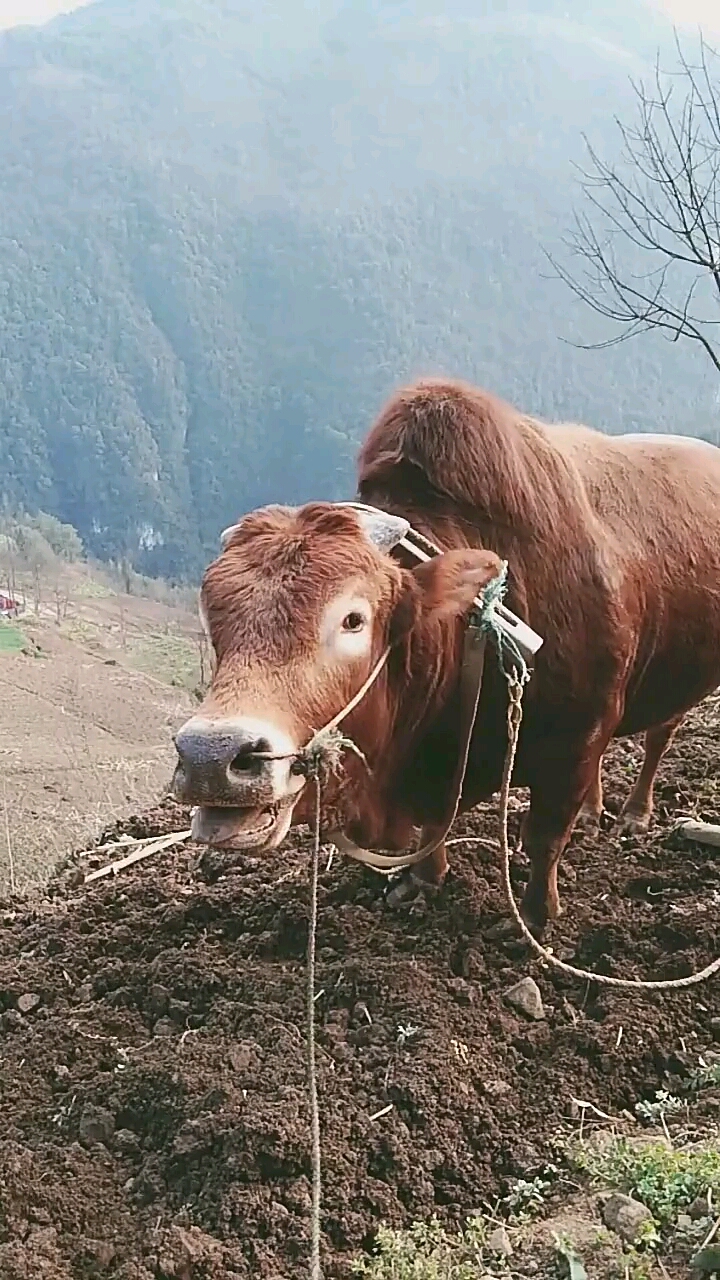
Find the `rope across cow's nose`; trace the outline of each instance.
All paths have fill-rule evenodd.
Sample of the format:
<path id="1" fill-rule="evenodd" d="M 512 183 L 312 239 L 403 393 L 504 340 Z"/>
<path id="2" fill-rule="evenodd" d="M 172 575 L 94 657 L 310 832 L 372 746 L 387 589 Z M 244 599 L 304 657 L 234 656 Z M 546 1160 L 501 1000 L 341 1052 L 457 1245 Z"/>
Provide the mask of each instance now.
<path id="1" fill-rule="evenodd" d="M 306 745 L 294 753 L 276 754 L 256 748 L 252 753 L 255 760 L 290 760 L 289 771 L 294 777 L 317 778 L 339 768 L 343 751 L 348 749 L 368 767 L 364 755 L 353 741 L 340 732 L 339 726 L 359 704 L 376 681 L 386 664 L 390 651 L 389 646 L 383 652 L 366 679 L 354 696 L 323 728 L 314 733 Z"/>
<path id="2" fill-rule="evenodd" d="M 338 727 L 337 723 L 333 722 L 315 734 L 306 746 L 294 753 L 279 754 L 267 752 L 253 752 L 253 759 L 258 761 L 289 760 L 289 771 L 292 776 L 309 779 L 326 777 L 328 773 L 337 772 L 340 766 L 342 753 L 348 749 L 368 767 L 365 756 L 351 739 L 342 734 Z"/>

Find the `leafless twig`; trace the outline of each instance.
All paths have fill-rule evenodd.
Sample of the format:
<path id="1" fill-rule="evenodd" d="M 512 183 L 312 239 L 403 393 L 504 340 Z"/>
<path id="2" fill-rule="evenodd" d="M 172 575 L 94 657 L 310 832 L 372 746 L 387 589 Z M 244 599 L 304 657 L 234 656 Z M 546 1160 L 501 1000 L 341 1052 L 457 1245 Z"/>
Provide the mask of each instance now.
<path id="1" fill-rule="evenodd" d="M 603 342 L 577 346 L 609 347 L 645 331 L 658 330 L 674 342 L 685 338 L 699 345 L 720 373 L 720 84 L 714 78 L 719 57 L 700 35 L 697 61 L 691 59 L 675 36 L 679 67 L 675 73 L 663 72 L 658 61 L 651 85 L 633 82 L 637 112 L 632 126 L 616 120 L 621 145 L 618 159 L 612 163 L 603 159 L 587 139 L 588 167 L 580 172 L 584 208 L 575 213 L 574 228 L 563 241 L 570 256 L 579 262 L 577 273 L 548 255 L 559 277 L 594 311 L 619 326 L 619 333 Z"/>
<path id="2" fill-rule="evenodd" d="M 84 884 L 88 884 L 99 879 L 118 872 L 140 861 L 148 858 L 159 852 L 163 851 L 188 840 L 192 833 L 188 830 L 161 837 L 150 844 L 144 844 L 125 857 L 92 872 L 85 876 Z"/>

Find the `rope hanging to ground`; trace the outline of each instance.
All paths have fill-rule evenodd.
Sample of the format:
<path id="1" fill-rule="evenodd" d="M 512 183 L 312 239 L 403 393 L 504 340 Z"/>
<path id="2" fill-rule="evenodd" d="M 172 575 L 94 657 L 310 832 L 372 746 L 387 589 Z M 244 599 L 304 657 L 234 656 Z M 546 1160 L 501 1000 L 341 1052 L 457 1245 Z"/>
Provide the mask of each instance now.
<path id="1" fill-rule="evenodd" d="M 623 979 L 587 971 L 561 961 L 541 945 L 533 935 L 524 920 L 515 900 L 510 876 L 511 854 L 508 835 L 509 797 L 522 717 L 522 684 L 510 675 L 508 681 L 509 700 L 508 713 L 508 748 L 505 760 L 500 797 L 500 836 L 504 887 L 510 911 L 523 936 L 537 956 L 550 966 L 570 976 L 597 983 L 602 986 L 638 990 L 676 990 L 698 985 L 720 971 L 720 956 L 701 971 L 683 978 L 662 980 Z"/>
<path id="2" fill-rule="evenodd" d="M 312 1149 L 312 1219 L 310 1280 L 321 1280 L 320 1243 L 322 1182 L 320 1128 L 317 1082 L 315 1032 L 315 984 L 319 862 L 321 821 L 321 789 L 320 768 L 314 772 L 315 794 L 315 814 L 311 877 L 310 913 L 307 952 L 307 1060 Z"/>

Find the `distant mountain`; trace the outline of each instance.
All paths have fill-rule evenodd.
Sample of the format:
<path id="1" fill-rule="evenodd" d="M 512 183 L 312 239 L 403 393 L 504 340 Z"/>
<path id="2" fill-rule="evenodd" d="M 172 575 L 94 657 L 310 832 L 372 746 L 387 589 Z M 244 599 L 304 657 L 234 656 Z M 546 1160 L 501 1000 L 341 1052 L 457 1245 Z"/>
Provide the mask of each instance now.
<path id="1" fill-rule="evenodd" d="M 131 557 L 142 571 L 194 575 L 216 546 L 218 531 L 244 510 L 265 501 L 349 495 L 358 440 L 391 387 L 417 372 L 452 372 L 482 382 L 539 415 L 579 418 L 609 430 L 647 428 L 714 432 L 714 382 L 699 355 L 650 337 L 604 352 L 580 351 L 566 342 L 601 337 L 597 322 L 552 277 L 542 249 L 556 249 L 575 197 L 572 160 L 581 157 L 583 129 L 610 155 L 616 146 L 612 116 L 632 111 L 629 75 L 643 75 L 671 34 L 668 25 L 640 0 L 610 0 L 571 7 L 568 0 L 320 0 L 308 7 L 291 0 L 102 0 L 44 28 L 0 36 L 0 502 L 44 509 L 75 525 L 95 554 Z"/>

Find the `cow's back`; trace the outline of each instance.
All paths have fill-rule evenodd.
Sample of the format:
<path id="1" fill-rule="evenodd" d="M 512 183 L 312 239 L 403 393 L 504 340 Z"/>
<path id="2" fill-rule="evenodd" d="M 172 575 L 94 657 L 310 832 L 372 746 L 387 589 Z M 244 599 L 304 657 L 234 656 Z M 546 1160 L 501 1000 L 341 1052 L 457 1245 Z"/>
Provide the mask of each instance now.
<path id="1" fill-rule="evenodd" d="M 369 433 L 360 456 L 360 491 L 365 501 L 393 504 L 448 546 L 470 539 L 469 524 L 476 526 L 478 539 L 508 559 L 518 591 L 510 601 L 545 637 L 532 702 L 555 704 L 556 696 L 587 697 L 610 663 L 626 664 L 626 712 L 621 731 L 633 733 L 690 705 L 720 681 L 720 449 L 699 440 L 653 435 L 608 436 L 580 425 L 543 423 L 523 415 L 483 391 L 457 383 L 428 380 L 395 396 Z"/>
<path id="2" fill-rule="evenodd" d="M 605 530 L 618 538 L 621 545 L 647 555 L 673 556 L 682 544 L 694 555 L 701 546 L 709 556 L 708 567 L 720 554 L 720 448 L 705 441 L 684 436 L 637 433 L 609 437 L 587 428 L 563 426 L 542 428 L 565 456 L 572 459 L 582 479 L 591 508 Z"/>

